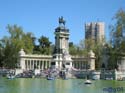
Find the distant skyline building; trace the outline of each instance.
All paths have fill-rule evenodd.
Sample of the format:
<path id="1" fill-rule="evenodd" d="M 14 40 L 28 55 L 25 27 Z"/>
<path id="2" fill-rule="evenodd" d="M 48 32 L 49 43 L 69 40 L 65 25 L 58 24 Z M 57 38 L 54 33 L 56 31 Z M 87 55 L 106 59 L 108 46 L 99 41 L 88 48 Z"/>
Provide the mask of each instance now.
<path id="1" fill-rule="evenodd" d="M 104 22 L 91 22 L 89 23 L 85 23 L 85 39 L 91 39 L 95 42 L 102 42 L 104 39 L 105 35 L 104 30 L 105 32 L 105 26 Z"/>

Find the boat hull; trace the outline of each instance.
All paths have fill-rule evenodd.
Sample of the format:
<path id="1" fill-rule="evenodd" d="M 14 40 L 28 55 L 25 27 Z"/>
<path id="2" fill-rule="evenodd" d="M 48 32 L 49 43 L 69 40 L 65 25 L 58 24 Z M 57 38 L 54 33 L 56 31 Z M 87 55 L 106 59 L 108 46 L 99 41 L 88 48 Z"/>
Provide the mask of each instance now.
<path id="1" fill-rule="evenodd" d="M 86 84 L 91 84 L 93 83 L 89 80 L 87 80 L 83 83 Z"/>

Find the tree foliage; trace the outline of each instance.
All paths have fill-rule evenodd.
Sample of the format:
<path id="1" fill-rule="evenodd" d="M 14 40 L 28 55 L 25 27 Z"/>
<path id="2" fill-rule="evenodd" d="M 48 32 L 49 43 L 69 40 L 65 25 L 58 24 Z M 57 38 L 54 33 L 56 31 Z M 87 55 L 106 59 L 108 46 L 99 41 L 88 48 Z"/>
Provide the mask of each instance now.
<path id="1" fill-rule="evenodd" d="M 94 49 L 95 45 L 95 41 L 93 39 L 89 38 L 84 40 L 86 50 L 89 52 L 89 51 Z"/>
<path id="2" fill-rule="evenodd" d="M 42 54 L 47 55 L 52 54 L 53 45 L 50 44 L 52 43 L 48 40 L 50 39 L 44 36 L 41 36 L 38 40 L 39 44 L 38 45 L 34 45 L 34 54 Z"/>
<path id="3" fill-rule="evenodd" d="M 103 42 L 95 42 L 94 40 L 90 39 L 86 39 L 85 42 L 86 47 L 86 51 L 89 52 L 91 49 L 95 54 L 96 60 L 95 61 L 95 65 L 96 69 L 100 69 L 101 67 L 102 61 L 103 51 L 105 40 L 104 38 L 102 41 Z"/>
<path id="4" fill-rule="evenodd" d="M 72 43 L 74 42 L 69 42 L 69 53 L 72 55 L 77 55 L 77 47 Z"/>
<path id="5" fill-rule="evenodd" d="M 110 51 L 109 56 L 110 54 L 109 64 L 109 68 L 113 69 L 117 67 L 117 63 L 118 59 L 120 59 L 123 53 L 124 55 L 125 53 L 125 11 L 121 9 L 120 9 L 113 18 L 113 19 L 116 23 L 115 24 L 110 26 L 111 32 L 111 39 L 110 40 L 112 47 L 110 47 Z"/>
<path id="6" fill-rule="evenodd" d="M 10 68 L 14 68 L 18 65 L 17 64 L 18 53 L 22 47 L 24 49 L 26 53 L 32 53 L 33 48 L 32 37 L 32 33 L 24 33 L 22 28 L 16 25 L 10 26 L 12 25 L 8 25 L 7 28 L 9 35 L 8 37 L 6 36 L 1 39 L 2 53 L 1 52 L 2 56 L 1 55 L 2 59 L 2 64 L 3 62 L 2 66 Z"/>

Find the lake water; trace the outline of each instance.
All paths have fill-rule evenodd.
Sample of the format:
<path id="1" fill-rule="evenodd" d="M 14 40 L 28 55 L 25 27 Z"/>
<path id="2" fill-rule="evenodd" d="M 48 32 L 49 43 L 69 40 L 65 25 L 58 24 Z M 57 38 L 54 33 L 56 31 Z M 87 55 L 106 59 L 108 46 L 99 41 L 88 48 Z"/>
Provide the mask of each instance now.
<path id="1" fill-rule="evenodd" d="M 112 81 L 101 80 L 91 81 L 94 83 L 90 85 L 85 85 L 84 82 L 84 80 L 80 79 L 73 79 L 65 80 L 59 79 L 50 81 L 45 79 L 37 78 L 30 79 L 29 77 L 29 79 L 23 78 L 19 78 L 11 80 L 9 80 L 5 78 L 0 78 L 0 93 L 125 93 L 124 89 L 123 91 L 116 92 L 110 91 L 111 92 L 105 91 L 104 92 L 104 88 L 110 88 L 115 89 L 120 87 L 121 88 L 125 88 L 124 85 L 125 87 L 125 81 L 116 81 L 112 80 Z"/>

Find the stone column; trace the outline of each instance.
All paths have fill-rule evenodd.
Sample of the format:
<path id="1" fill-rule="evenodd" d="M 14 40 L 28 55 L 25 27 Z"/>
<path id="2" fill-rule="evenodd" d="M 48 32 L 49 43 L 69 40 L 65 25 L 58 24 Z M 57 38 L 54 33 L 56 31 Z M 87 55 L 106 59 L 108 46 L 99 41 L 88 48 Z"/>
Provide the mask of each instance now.
<path id="1" fill-rule="evenodd" d="M 29 60 L 27 60 L 27 67 L 28 71 L 29 69 L 30 64 L 29 66 Z"/>
<path id="2" fill-rule="evenodd" d="M 51 61 L 49 61 L 49 67 L 51 67 Z"/>
<path id="3" fill-rule="evenodd" d="M 48 61 L 46 59 L 46 70 L 48 67 Z"/>
<path id="4" fill-rule="evenodd" d="M 28 69 L 28 60 L 25 60 L 25 65 L 27 71 Z"/>
<path id="5" fill-rule="evenodd" d="M 35 68 L 36 66 L 36 60 L 34 60 L 34 69 L 37 69 Z"/>
<path id="6" fill-rule="evenodd" d="M 29 71 L 31 68 L 31 62 L 30 64 L 31 61 L 29 59 Z"/>
<path id="7" fill-rule="evenodd" d="M 41 68 L 43 71 L 43 59 L 41 62 Z"/>
<path id="8" fill-rule="evenodd" d="M 47 69 L 47 60 L 45 60 L 45 69 Z"/>
<path id="9" fill-rule="evenodd" d="M 40 62 L 40 69 L 43 70 L 42 67 L 42 59 Z"/>
<path id="10" fill-rule="evenodd" d="M 25 64 L 25 69 L 27 69 L 26 60 L 24 60 L 24 64 Z M 21 64 L 22 65 L 22 64 Z M 22 67 L 22 66 L 21 66 Z"/>
<path id="11" fill-rule="evenodd" d="M 30 70 L 32 70 L 32 60 L 30 60 Z"/>
<path id="12" fill-rule="evenodd" d="M 50 61 L 48 59 L 48 68 L 50 68 Z"/>
<path id="13" fill-rule="evenodd" d="M 26 69 L 29 70 L 29 60 L 26 60 Z"/>
<path id="14" fill-rule="evenodd" d="M 43 71 L 45 68 L 45 60 L 43 60 Z"/>
<path id="15" fill-rule="evenodd" d="M 32 68 L 31 59 L 30 62 L 30 71 Z"/>
<path id="16" fill-rule="evenodd" d="M 34 69 L 34 60 L 32 60 L 32 69 Z"/>
<path id="17" fill-rule="evenodd" d="M 89 63 L 88 61 L 90 68 L 88 69 L 92 70 L 95 70 L 95 55 L 93 51 L 91 50 L 90 49 L 89 56 L 89 61 L 88 59 Z"/>
<path id="18" fill-rule="evenodd" d="M 78 68 L 78 61 L 76 61 L 77 62 L 76 65 L 77 70 Z"/>
<path id="19" fill-rule="evenodd" d="M 74 68 L 76 68 L 76 61 L 74 61 Z"/>
<path id="20" fill-rule="evenodd" d="M 38 68 L 39 67 L 38 69 L 40 69 L 40 59 L 39 62 Z"/>
<path id="21" fill-rule="evenodd" d="M 32 60 L 32 69 L 34 69 L 34 60 Z"/>
<path id="22" fill-rule="evenodd" d="M 24 59 L 25 53 L 23 49 L 22 48 L 19 52 L 19 62 L 21 69 L 25 70 L 26 69 L 25 64 L 25 57 Z"/>
<path id="23" fill-rule="evenodd" d="M 30 68 L 30 61 L 29 59 L 27 63 L 28 67 L 28 71 Z"/>

